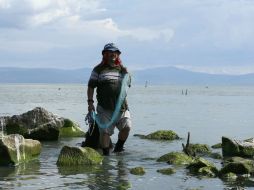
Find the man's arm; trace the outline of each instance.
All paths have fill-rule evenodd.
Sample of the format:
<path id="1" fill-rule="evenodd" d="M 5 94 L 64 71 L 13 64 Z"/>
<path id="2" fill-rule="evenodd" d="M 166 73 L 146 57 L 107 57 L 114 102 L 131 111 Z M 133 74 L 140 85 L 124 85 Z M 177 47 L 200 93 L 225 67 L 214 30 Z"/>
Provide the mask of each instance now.
<path id="1" fill-rule="evenodd" d="M 87 96 L 88 100 L 87 98 L 88 106 L 88 112 L 95 111 L 94 102 L 93 98 L 94 92 L 94 88 L 88 86 L 87 92 Z"/>

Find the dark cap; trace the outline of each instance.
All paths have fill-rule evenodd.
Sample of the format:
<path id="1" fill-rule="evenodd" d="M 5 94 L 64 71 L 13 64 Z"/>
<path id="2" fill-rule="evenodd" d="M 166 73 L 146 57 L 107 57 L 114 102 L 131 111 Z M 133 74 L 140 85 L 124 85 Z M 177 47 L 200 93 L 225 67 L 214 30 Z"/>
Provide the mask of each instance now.
<path id="1" fill-rule="evenodd" d="M 119 52 L 117 53 L 121 54 L 121 52 L 118 48 L 114 43 L 109 43 L 105 45 L 103 51 L 102 49 L 102 54 L 106 51 L 110 51 Z"/>

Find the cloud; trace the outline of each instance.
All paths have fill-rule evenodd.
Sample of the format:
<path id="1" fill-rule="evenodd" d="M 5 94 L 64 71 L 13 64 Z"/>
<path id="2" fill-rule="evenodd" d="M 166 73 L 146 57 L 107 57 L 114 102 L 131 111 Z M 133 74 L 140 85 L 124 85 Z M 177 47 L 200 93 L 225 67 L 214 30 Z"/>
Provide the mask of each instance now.
<path id="1" fill-rule="evenodd" d="M 76 60 L 76 67 L 85 61 L 90 64 L 97 62 L 96 57 L 105 43 L 110 42 L 116 42 L 123 50 L 123 58 L 132 65 L 138 67 L 160 65 L 188 65 L 196 67 L 216 67 L 222 65 L 235 66 L 240 64 L 246 66 L 253 64 L 254 39 L 252 36 L 254 32 L 254 2 L 249 0 L 184 0 L 180 1 L 132 0 L 127 1 L 121 0 L 113 2 L 109 0 L 0 0 L 0 66 L 6 64 L 12 64 L 14 57 L 19 57 L 20 65 L 27 64 L 24 60 L 30 60 L 37 63 L 39 58 L 52 63 L 56 65 L 61 68 L 61 62 L 68 64 L 67 60 Z M 84 57 L 78 61 L 76 57 Z"/>
<path id="2" fill-rule="evenodd" d="M 156 29 L 143 27 L 122 29 L 118 25 L 112 18 L 90 19 L 86 19 L 86 14 L 99 14 L 107 10 L 101 6 L 100 1 L 80 0 L 45 0 L 41 1 L 37 0 L 24 0 L 16 1 L 6 0 L 4 6 L 2 6 L 5 10 L 1 16 L 7 23 L 0 28 L 0 34 L 2 34 L 2 42 L 0 46 L 1 50 L 19 52 L 28 52 L 43 51 L 48 52 L 50 49 L 61 48 L 88 47 L 99 43 L 102 41 L 118 41 L 118 39 L 128 37 L 140 41 L 153 41 L 161 38 L 167 42 L 169 42 L 173 36 L 174 32 L 171 28 L 162 28 Z M 13 14 L 16 10 L 18 14 Z M 15 35 L 15 38 L 10 37 Z"/>
<path id="3" fill-rule="evenodd" d="M 10 7 L 10 3 L 9 0 L 0 0 L 0 8 L 2 9 L 6 9 Z"/>

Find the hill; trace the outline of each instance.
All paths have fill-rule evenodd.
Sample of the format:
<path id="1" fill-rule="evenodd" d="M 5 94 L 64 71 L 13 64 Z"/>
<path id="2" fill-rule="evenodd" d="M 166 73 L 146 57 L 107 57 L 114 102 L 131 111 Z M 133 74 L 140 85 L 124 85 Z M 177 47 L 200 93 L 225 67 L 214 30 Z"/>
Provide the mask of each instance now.
<path id="1" fill-rule="evenodd" d="M 148 84 L 186 84 L 209 85 L 254 85 L 254 74 L 238 75 L 218 75 L 202 73 L 194 72 L 189 71 L 172 67 L 162 67 L 160 68 L 154 68 L 142 70 L 137 70 L 131 71 L 132 76 L 134 84 L 145 84 L 147 80 Z M 91 68 L 86 68 L 71 70 L 54 69 L 42 68 L 35 69 L 29 68 L 12 68 L 2 67 L 0 70 L 0 83 L 84 83 L 86 84 L 90 76 Z"/>

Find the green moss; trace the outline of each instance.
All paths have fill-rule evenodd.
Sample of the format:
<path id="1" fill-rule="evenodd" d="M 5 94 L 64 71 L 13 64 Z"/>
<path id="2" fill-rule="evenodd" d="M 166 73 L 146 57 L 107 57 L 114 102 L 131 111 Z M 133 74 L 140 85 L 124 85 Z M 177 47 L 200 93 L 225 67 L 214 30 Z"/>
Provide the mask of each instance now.
<path id="1" fill-rule="evenodd" d="M 221 154 L 219 153 L 211 153 L 210 152 L 209 157 L 216 159 L 222 159 L 223 158 Z"/>
<path id="2" fill-rule="evenodd" d="M 220 173 L 219 171 L 220 176 L 224 176 L 222 175 L 232 172 L 230 173 L 241 174 L 247 174 L 251 173 L 252 169 L 251 166 L 246 163 L 242 163 L 233 162 L 226 164 L 220 171 Z"/>
<path id="3" fill-rule="evenodd" d="M 66 128 L 74 126 L 74 122 L 73 122 L 69 119 L 64 119 L 64 124 L 63 128 Z"/>
<path id="4" fill-rule="evenodd" d="M 23 162 L 27 162 L 36 158 L 37 158 L 41 151 L 41 145 L 39 141 L 28 139 L 24 139 L 23 136 L 16 134 L 11 134 L 13 135 L 5 136 L 3 141 L 1 141 L 0 146 L 0 150 L 1 156 L 0 161 L 0 165 L 16 165 Z"/>
<path id="5" fill-rule="evenodd" d="M 246 157 L 251 157 L 251 159 L 254 155 L 254 147 L 250 146 L 245 146 L 247 147 L 239 147 L 241 154 L 242 155 Z"/>
<path id="6" fill-rule="evenodd" d="M 222 148 L 222 143 L 217 143 L 217 144 L 210 146 L 214 149 L 217 149 Z"/>
<path id="7" fill-rule="evenodd" d="M 189 156 L 181 152 L 171 152 L 162 156 L 158 159 L 156 160 L 159 162 L 168 162 L 169 164 L 180 165 L 184 165 L 188 164 L 192 162 L 192 158 Z"/>
<path id="8" fill-rule="evenodd" d="M 126 190 L 130 188 L 131 188 L 131 183 L 129 182 L 122 182 L 117 186 L 117 190 Z"/>
<path id="9" fill-rule="evenodd" d="M 163 169 L 160 169 L 156 171 L 165 175 L 171 175 L 177 172 L 176 171 L 176 170 L 172 168 L 167 168 Z"/>
<path id="10" fill-rule="evenodd" d="M 65 166 L 70 165 L 68 166 L 81 165 L 92 165 L 99 164 L 102 162 L 103 158 L 98 152 L 91 148 L 87 147 L 81 148 L 83 147 L 72 147 L 64 146 L 61 151 L 57 161 L 57 165 L 60 166 Z"/>
<path id="11" fill-rule="evenodd" d="M 64 122 L 64 126 L 60 128 L 60 137 L 83 137 L 85 136 L 85 132 L 81 130 L 81 128 L 75 123 L 68 119 L 65 119 Z"/>
<path id="12" fill-rule="evenodd" d="M 230 181 L 235 181 L 237 179 L 237 175 L 234 173 L 230 172 L 225 174 L 224 174 L 220 176 L 223 180 Z"/>
<path id="13" fill-rule="evenodd" d="M 146 139 L 161 140 L 173 140 L 180 139 L 179 137 L 174 131 L 170 130 L 160 130 L 158 131 L 157 131 L 146 136 L 145 137 Z"/>
<path id="14" fill-rule="evenodd" d="M 191 149 L 192 152 L 204 154 L 211 153 L 211 151 L 208 145 L 204 144 L 190 144 L 188 148 Z"/>
<path id="15" fill-rule="evenodd" d="M 211 171 L 213 173 L 217 176 L 218 172 L 218 170 L 214 165 L 213 163 L 209 162 L 209 161 L 199 157 L 199 158 L 194 159 L 192 163 L 190 163 L 187 167 L 191 173 L 196 174 L 202 174 L 202 172 L 207 172 L 209 173 Z M 201 169 L 201 168 L 205 168 L 206 169 Z M 210 171 L 208 171 L 209 169 Z"/>
<path id="16" fill-rule="evenodd" d="M 218 173 L 218 171 L 213 169 L 215 168 L 213 167 L 203 167 L 199 169 L 197 173 L 203 176 L 210 177 L 216 177 Z"/>
<path id="17" fill-rule="evenodd" d="M 130 169 L 130 173 L 136 175 L 144 175 L 145 173 L 145 171 L 143 167 L 137 167 Z"/>

